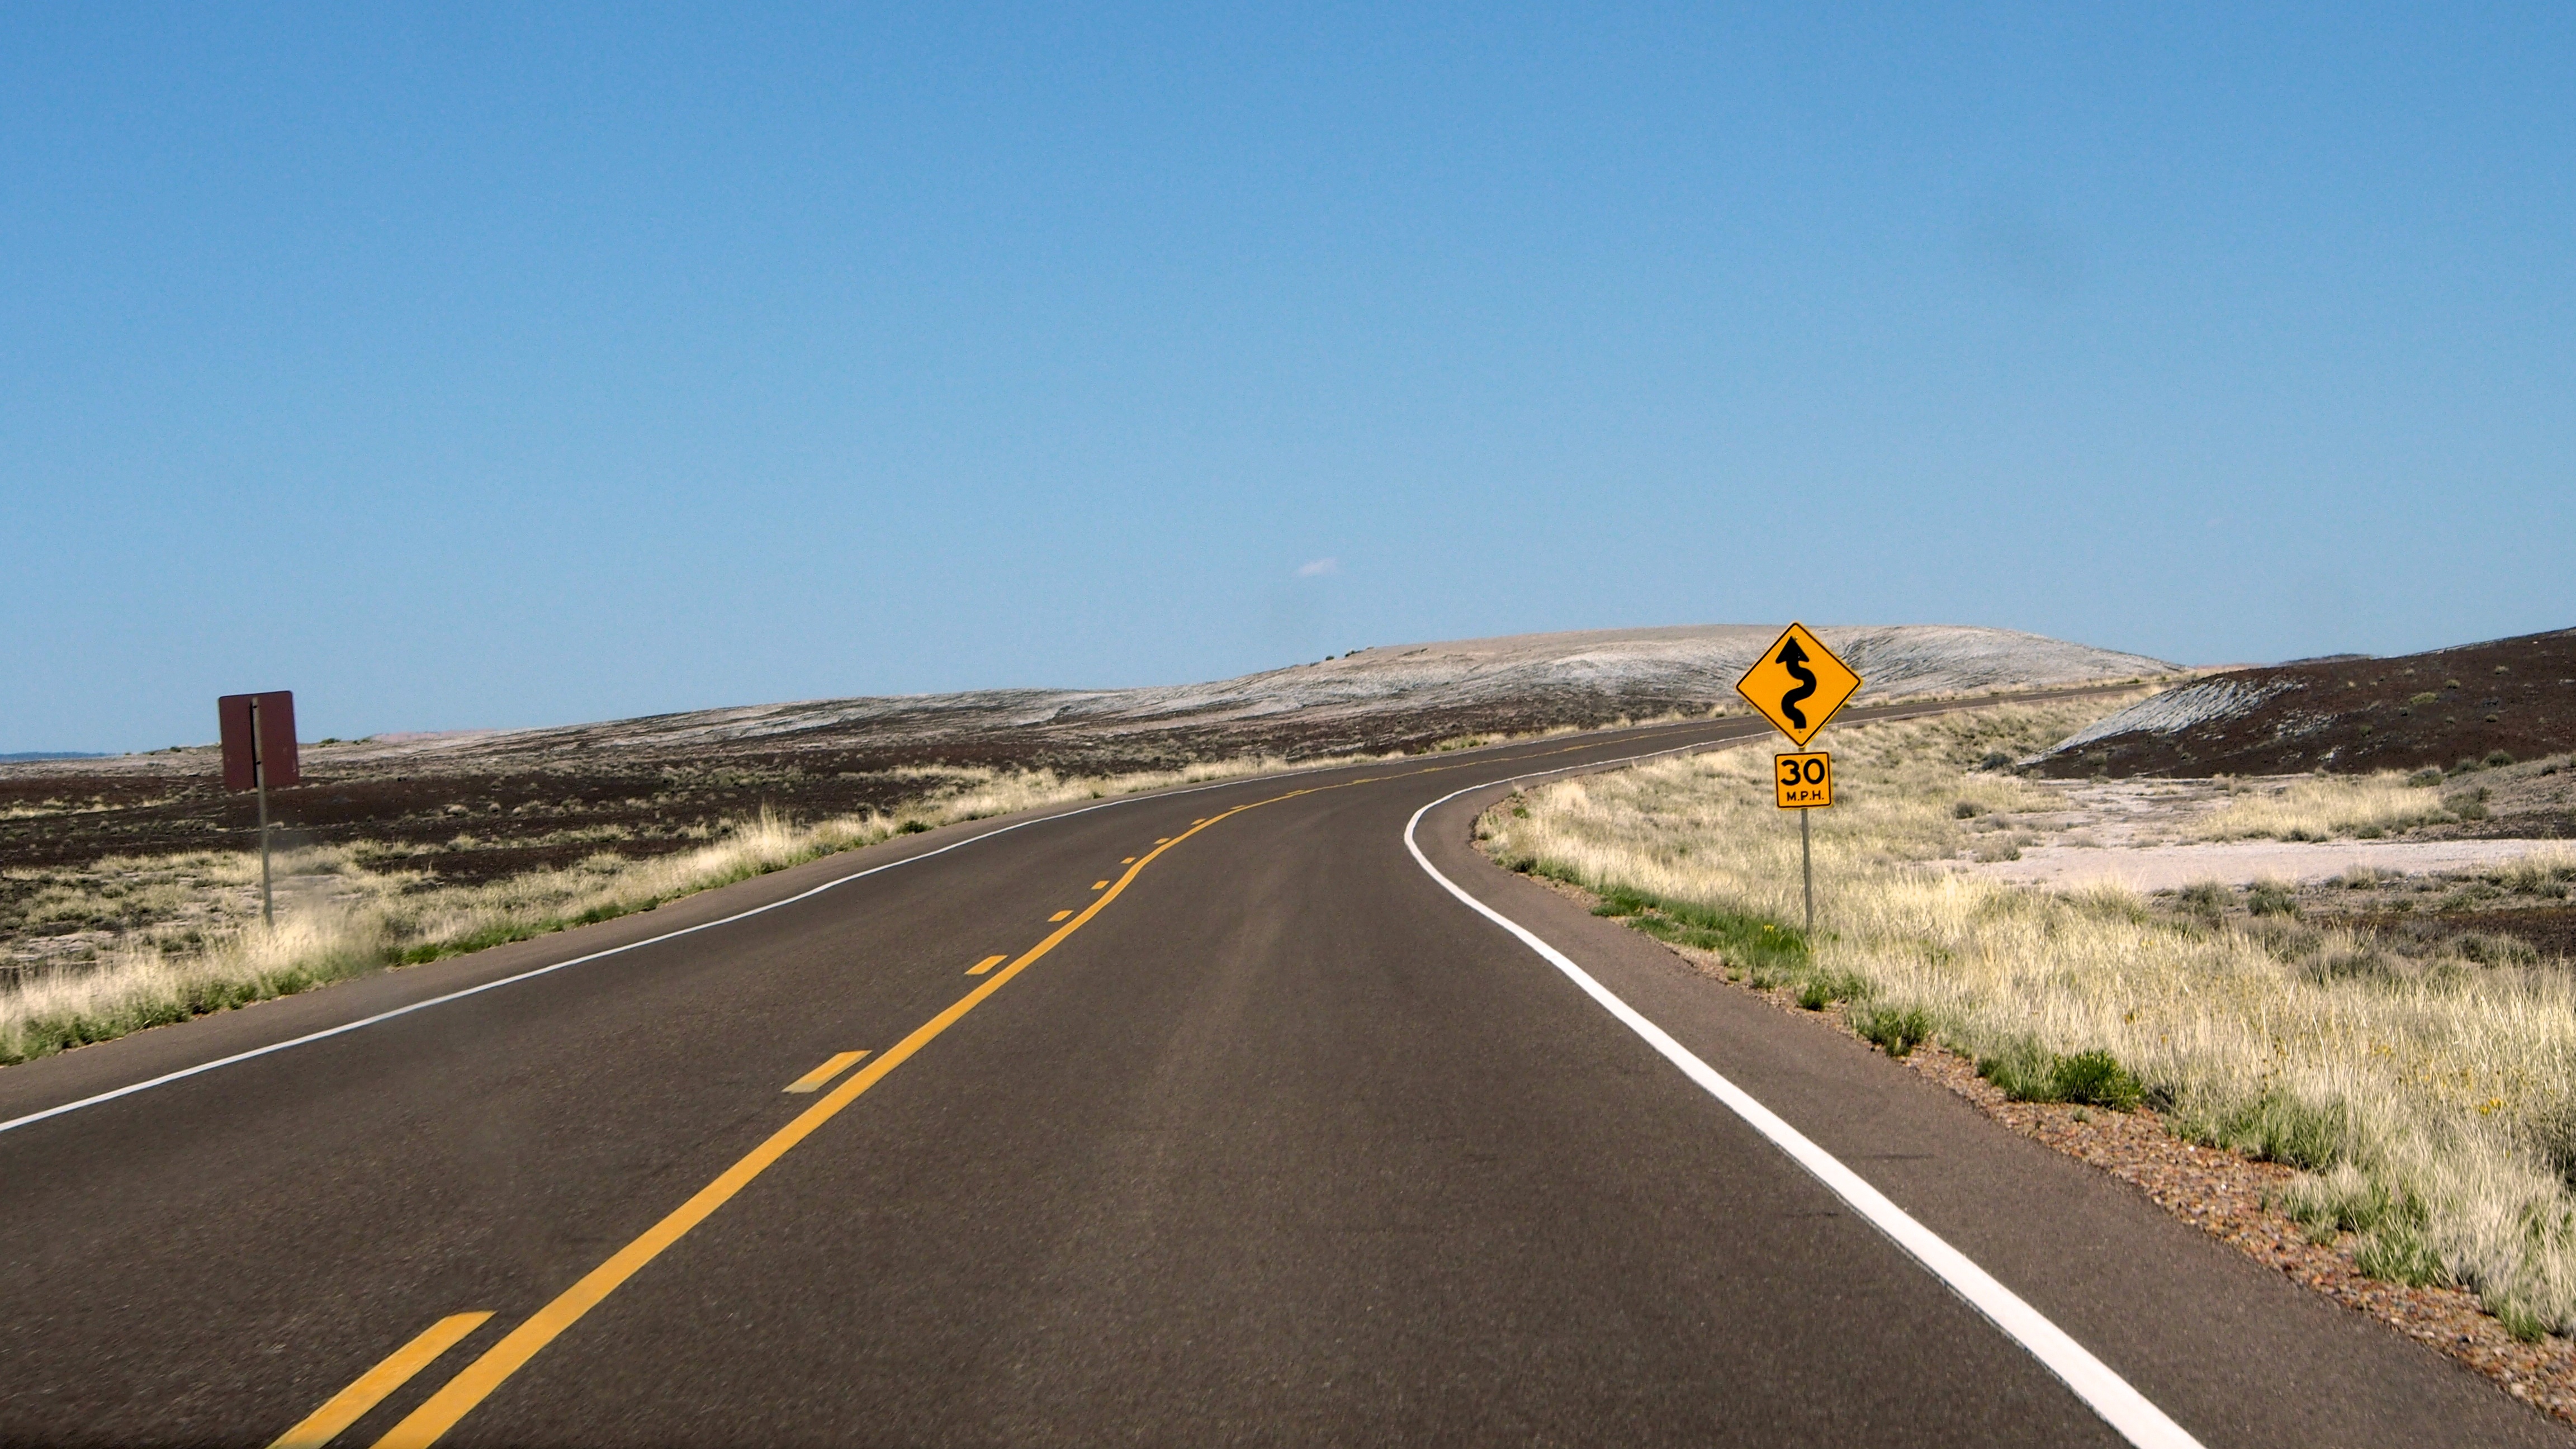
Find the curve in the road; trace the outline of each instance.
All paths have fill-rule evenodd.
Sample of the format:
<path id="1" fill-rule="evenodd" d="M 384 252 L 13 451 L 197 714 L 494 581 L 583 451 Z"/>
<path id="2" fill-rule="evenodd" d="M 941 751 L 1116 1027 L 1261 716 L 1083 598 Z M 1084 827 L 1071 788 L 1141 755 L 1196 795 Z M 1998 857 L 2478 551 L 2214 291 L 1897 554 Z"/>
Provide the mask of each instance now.
<path id="1" fill-rule="evenodd" d="M 2199 1441 L 2062 1329 L 1833 1156 L 1714 1069 L 1536 933 L 1476 897 L 1438 869 L 1422 851 L 1415 834 L 1423 818 L 1439 806 L 1488 786 L 1462 789 L 1421 806 L 1406 823 L 1403 842 L 1416 864 L 1449 894 L 1521 941 L 1696 1084 L 1743 1120 L 2043 1364 L 2137 1449 L 2200 1449 Z"/>

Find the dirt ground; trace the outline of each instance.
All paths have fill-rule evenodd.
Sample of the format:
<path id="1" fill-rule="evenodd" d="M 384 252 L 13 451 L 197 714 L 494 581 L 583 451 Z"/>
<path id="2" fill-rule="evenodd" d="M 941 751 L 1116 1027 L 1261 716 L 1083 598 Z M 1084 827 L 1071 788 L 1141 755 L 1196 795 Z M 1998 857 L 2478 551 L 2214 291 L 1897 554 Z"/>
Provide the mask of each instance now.
<path id="1" fill-rule="evenodd" d="M 2562 757 L 2456 771 L 2425 788 L 2457 802 L 2475 816 L 2420 825 L 2377 840 L 2194 840 L 2193 822 L 2288 780 L 2276 778 L 2040 780 L 2050 797 L 2048 809 L 1982 815 L 1969 823 L 1973 845 L 1944 867 L 2024 884 L 2071 888 L 2105 881 L 2138 889 L 2157 910 L 2216 919 L 2264 920 L 2270 928 L 2344 926 L 2367 931 L 2404 957 L 2432 957 L 2468 938 L 2498 936 L 2521 942 L 2535 958 L 2576 958 L 2576 907 L 2567 881 L 2511 868 L 2519 861 L 2567 858 L 2576 829 L 2576 761 Z M 2501 955 L 2519 958 L 2527 953 L 2503 945 Z"/>

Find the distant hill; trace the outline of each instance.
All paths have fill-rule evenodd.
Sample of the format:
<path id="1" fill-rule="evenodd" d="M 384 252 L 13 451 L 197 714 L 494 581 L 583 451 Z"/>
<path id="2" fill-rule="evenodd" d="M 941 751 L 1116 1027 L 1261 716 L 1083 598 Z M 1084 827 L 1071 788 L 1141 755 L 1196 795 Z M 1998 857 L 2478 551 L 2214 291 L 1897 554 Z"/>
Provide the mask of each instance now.
<path id="1" fill-rule="evenodd" d="M 2520 760 L 2576 749 L 2576 628 L 2394 657 L 2338 656 L 2214 674 L 2168 689 L 2094 724 L 2036 758 L 2032 767 L 2048 775 L 2193 776 L 2423 768 L 2504 753 Z"/>
<path id="2" fill-rule="evenodd" d="M 1209 683 L 1117 689 L 1018 688 L 725 707 L 595 723 L 512 730 L 389 733 L 312 749 L 305 766 L 332 776 L 500 771 L 580 755 L 693 764 L 721 758 L 807 759 L 809 769 L 875 770 L 934 762 L 1111 771 L 1262 751 L 1300 758 L 1326 753 L 1407 749 L 1462 735 L 1582 726 L 1739 704 L 1732 685 L 1782 625 L 1681 626 L 1567 632 L 1390 646 Z M 1821 626 L 1815 631 L 1867 680 L 1858 702 L 2151 678 L 2176 672 L 2165 661 L 2016 631 L 1967 625 Z M 68 768 L 128 774 L 206 774 L 216 769 L 213 749 L 111 758 L 94 767 L 30 761 L 20 768 L 56 775 Z"/>
<path id="3" fill-rule="evenodd" d="M 774 809 L 811 817 L 885 810 L 992 770 L 1104 776 L 1261 754 L 1299 761 L 1346 753 L 1418 752 L 1465 739 L 1737 707 L 1732 684 L 1779 631 L 1777 625 L 1725 625 L 1563 633 L 1382 647 L 1212 683 L 1125 689 L 1013 689 L 743 706 L 550 728 L 395 734 L 305 746 L 301 783 L 270 802 L 303 841 L 386 841 L 418 850 L 444 880 L 497 879 L 523 870 L 571 865 L 605 847 L 630 856 L 687 848 L 720 822 Z M 187 849 L 243 839 L 256 817 L 251 799 L 221 790 L 220 750 L 204 746 L 104 758 L 0 764 L 0 857 L 19 867 Z M 1857 702 L 2132 680 L 2168 673 L 2161 661 L 2013 631 L 1946 626 L 1826 627 L 1817 632 L 1867 679 Z"/>
<path id="4" fill-rule="evenodd" d="M 915 748 L 941 752 L 1034 736 L 1142 745 L 1275 749 L 1295 755 L 1325 750 L 1397 747 L 1441 734 L 1588 724 L 1736 702 L 1733 684 L 1783 625 L 1684 626 L 1556 633 L 1369 648 L 1339 657 L 1210 683 L 1108 690 L 1004 689 L 933 695 L 865 697 L 712 709 L 579 726 L 396 739 L 380 735 L 359 757 L 376 752 L 448 756 L 546 754 L 569 748 L 635 750 Z M 2158 660 L 2010 630 L 1965 626 L 1820 626 L 1817 634 L 1868 681 L 1860 700 L 2040 687 L 2161 675 L 2176 667 Z"/>
<path id="5" fill-rule="evenodd" d="M 36 751 L 28 752 L 0 753 L 0 763 L 106 758 L 103 753 L 95 752 Z"/>

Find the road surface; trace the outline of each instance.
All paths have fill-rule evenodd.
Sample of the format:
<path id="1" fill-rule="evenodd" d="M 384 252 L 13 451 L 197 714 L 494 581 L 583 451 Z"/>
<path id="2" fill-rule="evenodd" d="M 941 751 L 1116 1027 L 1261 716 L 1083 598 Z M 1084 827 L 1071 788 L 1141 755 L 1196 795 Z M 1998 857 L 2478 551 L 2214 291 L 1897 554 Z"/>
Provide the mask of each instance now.
<path id="1" fill-rule="evenodd" d="M 0 1071 L 0 1442 L 121 1444 L 2035 1444 L 2543 1444 L 2566 1436 L 2444 1359 L 2298 1289 L 2165 1215 L 2128 1187 L 1994 1127 L 1970 1107 L 1844 1037 L 1694 976 L 1658 945 L 1483 862 L 1466 843 L 1473 816 L 1514 777 L 1754 735 L 1742 720 L 1615 732 L 1117 800 L 1022 821 L 978 822 L 815 863 L 604 925 L 355 982 Z"/>

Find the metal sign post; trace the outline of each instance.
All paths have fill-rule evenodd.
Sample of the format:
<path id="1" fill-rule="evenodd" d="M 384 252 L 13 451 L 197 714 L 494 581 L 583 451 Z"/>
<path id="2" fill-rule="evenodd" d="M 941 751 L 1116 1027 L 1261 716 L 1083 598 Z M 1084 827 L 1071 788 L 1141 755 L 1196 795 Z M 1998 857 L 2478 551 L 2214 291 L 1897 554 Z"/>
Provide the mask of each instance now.
<path id="1" fill-rule="evenodd" d="M 291 690 L 219 697 L 218 708 L 221 727 L 225 788 L 229 791 L 256 790 L 258 803 L 263 922 L 274 927 L 268 788 L 273 784 L 282 789 L 296 785 L 300 779 Z"/>
<path id="2" fill-rule="evenodd" d="M 1798 811 L 1801 824 L 1802 868 L 1805 902 L 1806 929 L 1811 938 L 1814 928 L 1812 857 L 1809 811 L 1833 805 L 1830 753 L 1820 751 L 1775 755 L 1775 795 L 1778 808 Z"/>
<path id="3" fill-rule="evenodd" d="M 262 904 L 263 923 L 273 928 L 274 922 L 271 870 L 271 837 L 267 803 L 267 785 L 264 776 L 257 785 L 258 823 L 260 846 Z"/>
<path id="4" fill-rule="evenodd" d="M 1802 749 L 1861 687 L 1863 680 L 1801 624 L 1793 622 L 1736 684 L 1739 692 L 1803 752 L 1775 756 L 1775 791 L 1778 808 L 1798 811 L 1801 831 L 1802 879 L 1807 937 L 1812 941 L 1815 926 L 1810 811 L 1833 805 L 1829 753 Z"/>

